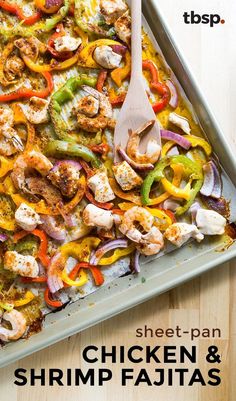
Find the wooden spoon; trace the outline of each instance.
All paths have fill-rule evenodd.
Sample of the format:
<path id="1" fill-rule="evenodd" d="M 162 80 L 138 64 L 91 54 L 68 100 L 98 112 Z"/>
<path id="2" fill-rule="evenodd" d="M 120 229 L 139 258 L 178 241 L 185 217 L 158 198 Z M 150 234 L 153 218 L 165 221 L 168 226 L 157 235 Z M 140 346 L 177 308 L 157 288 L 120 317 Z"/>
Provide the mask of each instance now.
<path id="1" fill-rule="evenodd" d="M 161 147 L 160 129 L 154 112 L 148 98 L 144 85 L 142 70 L 142 0 L 132 0 L 131 3 L 132 25 L 132 66 L 131 77 L 128 92 L 124 103 L 119 115 L 115 130 L 114 137 L 115 150 L 119 146 L 124 149 L 126 148 L 129 137 L 129 130 L 135 131 L 137 130 L 146 123 L 151 120 L 155 120 L 155 123 L 149 132 L 142 138 L 140 145 L 140 151 L 145 152 L 148 141 L 152 138 L 155 138 Z M 115 153 L 115 162 L 120 161 L 120 158 L 116 150 Z"/>

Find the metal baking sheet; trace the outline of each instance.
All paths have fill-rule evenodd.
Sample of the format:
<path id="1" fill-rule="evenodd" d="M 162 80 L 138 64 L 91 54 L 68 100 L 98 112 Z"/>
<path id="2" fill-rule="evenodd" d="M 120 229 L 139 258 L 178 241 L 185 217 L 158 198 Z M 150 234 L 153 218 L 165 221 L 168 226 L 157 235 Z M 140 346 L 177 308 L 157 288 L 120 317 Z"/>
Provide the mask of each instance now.
<path id="1" fill-rule="evenodd" d="M 210 239 L 201 244 L 191 243 L 181 249 L 175 250 L 147 264 L 143 265 L 141 274 L 137 277 L 130 275 L 115 279 L 107 285 L 82 299 L 71 304 L 61 311 L 47 315 L 42 332 L 35 335 L 26 340 L 22 340 L 5 345 L 0 351 L 0 367 L 4 366 L 100 322 L 145 301 L 203 273 L 216 266 L 230 260 L 236 256 L 236 242 L 228 249 L 221 239 Z M 220 156 L 220 162 L 224 170 L 225 197 L 231 201 L 236 195 L 236 161 L 232 151 L 201 93 L 198 86 L 176 44 L 160 12 L 157 8 L 157 2 L 153 0 L 143 1 L 144 15 L 143 25 L 157 46 L 157 51 L 161 51 L 169 67 L 170 67 L 192 106 L 195 115 L 209 140 L 214 146 L 214 152 Z M 236 212 L 232 204 L 231 221 L 236 220 Z"/>

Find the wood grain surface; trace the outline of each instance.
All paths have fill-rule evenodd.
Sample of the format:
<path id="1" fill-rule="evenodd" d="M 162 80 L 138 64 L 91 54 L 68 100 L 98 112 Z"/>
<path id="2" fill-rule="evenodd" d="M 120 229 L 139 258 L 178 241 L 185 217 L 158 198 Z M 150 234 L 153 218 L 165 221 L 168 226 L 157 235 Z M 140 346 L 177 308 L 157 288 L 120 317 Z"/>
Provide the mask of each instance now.
<path id="1" fill-rule="evenodd" d="M 192 281 L 129 311 L 35 354 L 8 367 L 0 370 L 0 399 L 6 401 L 68 401 L 93 401 L 139 401 L 143 400 L 168 401 L 235 401 L 236 397 L 235 383 L 236 371 L 236 261 L 232 261 Z M 90 344 L 101 345 L 121 345 L 130 346 L 135 344 L 144 345 L 196 345 L 198 349 L 198 367 L 205 373 L 206 367 L 205 352 L 212 343 L 218 346 L 222 361 L 220 365 L 222 382 L 219 387 L 201 386 L 186 387 L 175 386 L 149 387 L 145 385 L 136 388 L 131 384 L 121 388 L 119 375 L 122 366 L 118 363 L 112 367 L 114 380 L 103 387 L 49 387 L 31 386 L 18 387 L 13 384 L 14 370 L 18 367 L 29 369 L 52 368 L 66 369 L 71 368 L 89 368 L 81 358 L 81 349 Z M 173 0 L 157 0 L 178 43 L 197 78 L 199 83 L 225 134 L 235 147 L 236 107 L 236 88 L 235 67 L 236 63 L 235 26 L 236 4 L 235 0 L 182 0 L 177 2 Z M 165 328 L 179 326 L 186 330 L 191 327 L 206 328 L 221 328 L 221 339 L 214 340 L 201 337 L 193 342 L 189 339 L 167 338 L 159 339 L 155 338 L 139 339 L 135 338 L 135 330 L 146 325 L 153 328 Z M 224 25 L 218 25 L 213 28 L 203 25 L 184 25 L 182 16 L 184 12 L 194 10 L 200 13 L 216 13 L 226 20 Z M 147 369 L 153 369 L 156 367 L 151 365 Z"/>

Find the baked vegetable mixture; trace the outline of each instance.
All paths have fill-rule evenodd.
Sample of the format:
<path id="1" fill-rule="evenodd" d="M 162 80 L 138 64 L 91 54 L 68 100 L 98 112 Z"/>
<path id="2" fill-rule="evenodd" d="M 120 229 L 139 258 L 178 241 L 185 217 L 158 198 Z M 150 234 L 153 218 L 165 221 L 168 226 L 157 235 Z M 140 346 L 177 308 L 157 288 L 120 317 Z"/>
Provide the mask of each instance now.
<path id="1" fill-rule="evenodd" d="M 227 207 L 222 195 L 222 185 L 219 165 L 210 145 L 203 137 L 201 129 L 192 116 L 161 55 L 156 52 L 147 34 L 143 31 L 143 70 L 147 93 L 161 127 L 162 150 L 155 140 L 149 141 L 145 155 L 139 152 L 139 143 L 155 122 L 149 121 L 136 132 L 130 132 L 127 149 L 117 148 L 122 161 L 114 163 L 113 133 L 120 108 L 125 99 L 131 68 L 131 19 L 128 7 L 123 0 L 37 0 L 30 2 L 0 0 L 1 42 L 0 73 L 0 252 L 0 341 L 5 342 L 18 339 L 39 329 L 43 314 L 50 309 L 60 308 L 74 298 L 83 296 L 86 285 L 100 287 L 115 265 L 120 276 L 119 267 L 124 259 L 128 265 L 128 270 L 138 274 L 140 255 L 155 256 L 170 243 L 180 247 L 192 238 L 201 243 L 205 236 L 224 235 L 227 220 Z"/>

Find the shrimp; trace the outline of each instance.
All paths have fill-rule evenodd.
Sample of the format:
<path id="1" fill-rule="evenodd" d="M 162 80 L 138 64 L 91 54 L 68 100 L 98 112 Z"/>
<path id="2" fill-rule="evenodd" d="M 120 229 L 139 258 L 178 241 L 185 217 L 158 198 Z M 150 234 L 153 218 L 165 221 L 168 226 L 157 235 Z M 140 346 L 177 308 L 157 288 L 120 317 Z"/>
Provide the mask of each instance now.
<path id="1" fill-rule="evenodd" d="M 146 124 L 136 131 L 132 132 L 130 129 L 129 133 L 130 135 L 127 147 L 127 152 L 128 156 L 136 162 L 142 164 L 150 163 L 155 164 L 158 160 L 160 156 L 161 152 L 161 148 L 160 146 L 155 138 L 150 139 L 147 145 L 147 149 L 145 154 L 141 154 L 139 151 L 139 146 L 141 138 L 141 135 L 145 135 L 155 124 L 155 119 Z"/>
<path id="2" fill-rule="evenodd" d="M 24 147 L 20 137 L 19 136 L 16 131 L 13 127 L 14 121 L 14 117 L 13 112 L 10 108 L 6 108 L 0 107 L 0 134 L 2 137 L 0 140 L 0 154 L 7 156 L 14 154 L 18 151 L 23 151 Z"/>
<path id="3" fill-rule="evenodd" d="M 23 336 L 23 335 L 26 330 L 27 325 L 26 324 L 26 320 L 23 314 L 17 310 L 13 309 L 12 311 L 4 313 L 2 319 L 10 323 L 12 327 L 11 329 L 8 329 L 2 326 L 0 326 L 0 340 L 7 342 L 8 341 L 12 340 L 16 340 Z"/>
<path id="4" fill-rule="evenodd" d="M 88 132 L 97 132 L 106 128 L 115 129 L 116 121 L 112 118 L 113 114 L 113 110 L 108 98 L 105 94 L 99 92 L 93 88 L 85 85 L 81 87 L 92 96 L 99 101 L 99 112 L 96 116 L 91 118 L 87 116 L 81 112 L 77 113 L 77 121 L 80 128 Z"/>
<path id="5" fill-rule="evenodd" d="M 145 235 L 143 235 L 142 240 L 137 246 L 137 248 L 140 252 L 141 253 L 147 256 L 155 255 L 155 254 L 159 253 L 162 248 L 163 250 L 164 244 L 163 235 L 157 227 L 153 226 L 149 232 Z"/>
<path id="6" fill-rule="evenodd" d="M 135 227 L 135 222 L 139 222 L 142 227 L 144 231 L 149 232 L 151 229 L 154 223 L 154 218 L 151 214 L 150 212 L 143 208 L 138 206 L 134 206 L 134 207 L 130 209 L 124 214 L 121 225 L 119 226 L 119 230 L 130 239 L 135 242 L 139 243 L 142 239 L 143 234 Z"/>
<path id="7" fill-rule="evenodd" d="M 158 228 L 154 226 L 154 218 L 151 213 L 144 208 L 136 206 L 127 211 L 124 215 L 121 224 L 118 229 L 127 237 L 132 241 L 137 243 L 137 249 L 143 254 L 148 256 L 157 254 L 164 246 L 164 242 L 162 233 L 160 232 Z M 138 222 L 146 233 L 144 234 L 135 227 L 135 222 Z"/>
<path id="8" fill-rule="evenodd" d="M 32 150 L 21 155 L 16 159 L 13 170 L 11 176 L 13 183 L 17 189 L 22 190 L 26 192 L 29 192 L 26 187 L 26 180 L 25 173 L 27 168 L 35 169 L 44 177 L 46 177 L 53 166 L 53 165 L 42 153 Z"/>

